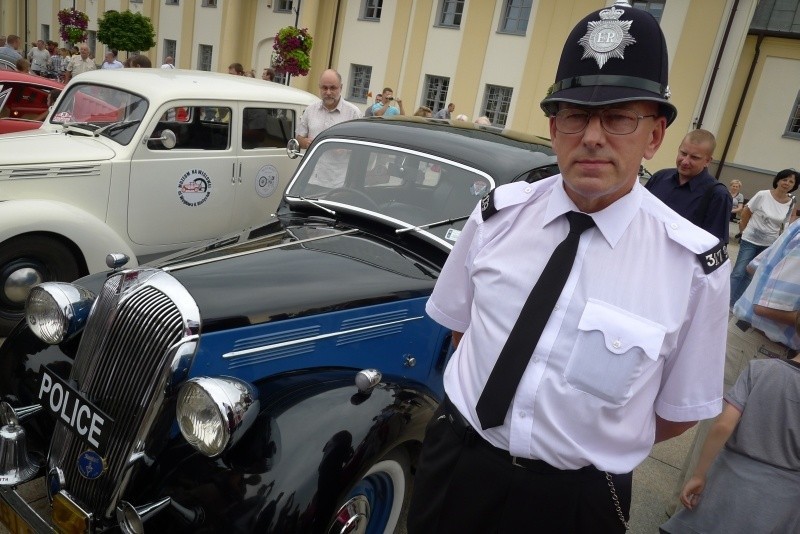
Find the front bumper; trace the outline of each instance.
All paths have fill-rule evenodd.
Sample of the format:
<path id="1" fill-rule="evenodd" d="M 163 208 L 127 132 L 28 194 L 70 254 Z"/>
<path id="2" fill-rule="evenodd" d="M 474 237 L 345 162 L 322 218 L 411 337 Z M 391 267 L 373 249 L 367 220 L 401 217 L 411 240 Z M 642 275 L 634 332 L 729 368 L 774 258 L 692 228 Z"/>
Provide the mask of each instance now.
<path id="1" fill-rule="evenodd" d="M 15 487 L 0 486 L 0 521 L 12 534 L 25 533 L 29 532 L 39 534 L 52 533 L 56 532 L 50 518 L 51 507 L 46 493 L 45 482 L 45 477 L 41 477 Z"/>

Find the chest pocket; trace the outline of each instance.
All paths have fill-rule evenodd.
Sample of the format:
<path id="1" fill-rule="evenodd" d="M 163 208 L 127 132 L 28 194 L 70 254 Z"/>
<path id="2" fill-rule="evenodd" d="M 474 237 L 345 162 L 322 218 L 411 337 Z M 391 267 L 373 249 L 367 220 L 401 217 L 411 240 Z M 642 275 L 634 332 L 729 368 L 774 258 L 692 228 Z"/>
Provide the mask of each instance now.
<path id="1" fill-rule="evenodd" d="M 630 399 L 634 383 L 647 371 L 657 365 L 659 354 L 665 335 L 665 327 L 604 302 L 589 299 L 579 322 L 577 338 L 565 371 L 565 380 L 573 388 L 598 397 L 615 405 L 622 405 Z"/>

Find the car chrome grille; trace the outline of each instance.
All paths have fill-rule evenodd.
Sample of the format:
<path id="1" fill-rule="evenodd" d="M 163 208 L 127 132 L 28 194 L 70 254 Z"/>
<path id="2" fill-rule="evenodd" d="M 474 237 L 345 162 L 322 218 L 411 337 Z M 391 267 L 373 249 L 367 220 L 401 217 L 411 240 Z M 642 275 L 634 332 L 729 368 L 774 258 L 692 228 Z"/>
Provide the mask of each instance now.
<path id="1" fill-rule="evenodd" d="M 64 425 L 57 425 L 50 450 L 50 467 L 59 467 L 63 471 L 67 490 L 94 514 L 107 517 L 113 511 L 129 477 L 130 459 L 142 449 L 152 422 L 152 415 L 163 396 L 176 348 L 197 332 L 199 317 L 196 307 L 186 291 L 171 276 L 159 271 L 146 270 L 115 274 L 109 278 L 97 298 L 84 331 L 70 378 L 84 397 L 92 402 L 115 421 L 104 457 L 106 471 L 99 479 L 89 480 L 79 474 L 76 459 L 89 447 Z M 128 284 L 129 279 L 137 279 L 136 283 Z"/>

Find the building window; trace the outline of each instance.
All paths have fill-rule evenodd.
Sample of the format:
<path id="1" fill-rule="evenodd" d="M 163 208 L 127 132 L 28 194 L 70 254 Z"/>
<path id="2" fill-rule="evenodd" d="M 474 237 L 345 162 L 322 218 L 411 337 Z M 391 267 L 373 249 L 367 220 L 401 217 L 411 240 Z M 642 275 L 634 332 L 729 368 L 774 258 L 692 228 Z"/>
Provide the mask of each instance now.
<path id="1" fill-rule="evenodd" d="M 382 0 L 363 0 L 362 9 L 361 19 L 371 21 L 380 21 L 382 8 Z"/>
<path id="2" fill-rule="evenodd" d="M 202 2 L 201 6 L 204 7 L 212 7 L 216 8 L 217 6 L 217 0 L 202 0 Z"/>
<path id="3" fill-rule="evenodd" d="M 213 47 L 210 45 L 206 45 L 200 44 L 198 48 L 198 56 L 197 69 L 205 71 L 211 71 L 212 63 L 212 59 Z"/>
<path id="4" fill-rule="evenodd" d="M 366 103 L 371 79 L 371 73 L 372 67 L 370 66 L 351 64 L 351 78 L 352 82 L 349 89 L 349 95 L 348 100 L 360 103 Z"/>
<path id="5" fill-rule="evenodd" d="M 505 0 L 505 3 L 499 31 L 504 33 L 508 33 L 520 35 L 525 35 L 531 11 L 532 4 L 532 0 Z"/>
<path id="6" fill-rule="evenodd" d="M 435 113 L 446 106 L 450 79 L 446 77 L 426 75 L 425 80 L 425 95 L 423 99 L 422 105 L 430 108 Z"/>
<path id="7" fill-rule="evenodd" d="M 438 23 L 438 26 L 459 28 L 461 23 L 465 0 L 440 0 Z"/>
<path id="8" fill-rule="evenodd" d="M 513 88 L 509 87 L 505 87 L 492 85 L 487 85 L 482 110 L 482 114 L 489 118 L 493 126 L 501 127 L 505 127 L 507 122 Z"/>
<path id="9" fill-rule="evenodd" d="M 293 0 L 276 0 L 274 3 L 274 12 L 283 12 L 288 13 L 292 12 L 293 4 Z"/>
<path id="10" fill-rule="evenodd" d="M 784 136 L 785 137 L 796 139 L 800 139 L 800 92 L 798 92 L 791 114 L 789 118 Z"/>
<path id="11" fill-rule="evenodd" d="M 179 0 L 166 0 L 165 5 L 179 5 Z"/>
<path id="12" fill-rule="evenodd" d="M 644 10 L 652 14 L 655 19 L 660 22 L 663 12 L 666 0 L 655 0 L 651 1 L 634 1 L 631 3 L 632 7 Z"/>
<path id="13" fill-rule="evenodd" d="M 176 40 L 164 39 L 163 44 L 163 58 L 169 57 L 173 58 L 174 62 L 173 64 L 177 63 L 176 46 Z"/>
<path id="14" fill-rule="evenodd" d="M 41 39 L 45 41 L 46 42 L 50 40 L 50 25 L 46 24 L 42 24 L 41 27 Z"/>

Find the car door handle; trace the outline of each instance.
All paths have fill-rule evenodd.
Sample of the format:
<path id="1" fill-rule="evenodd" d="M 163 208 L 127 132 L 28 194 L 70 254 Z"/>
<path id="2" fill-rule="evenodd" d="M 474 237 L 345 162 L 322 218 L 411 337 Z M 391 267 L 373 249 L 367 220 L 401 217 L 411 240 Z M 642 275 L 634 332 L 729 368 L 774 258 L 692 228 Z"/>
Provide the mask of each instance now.
<path id="1" fill-rule="evenodd" d="M 242 164 L 240 161 L 239 166 L 239 174 L 238 172 L 239 180 L 240 185 L 242 182 Z"/>
<path id="2" fill-rule="evenodd" d="M 235 185 L 236 181 L 236 171 L 235 166 L 236 168 L 236 164 L 234 161 L 232 164 L 232 179 L 231 181 L 232 185 Z"/>

